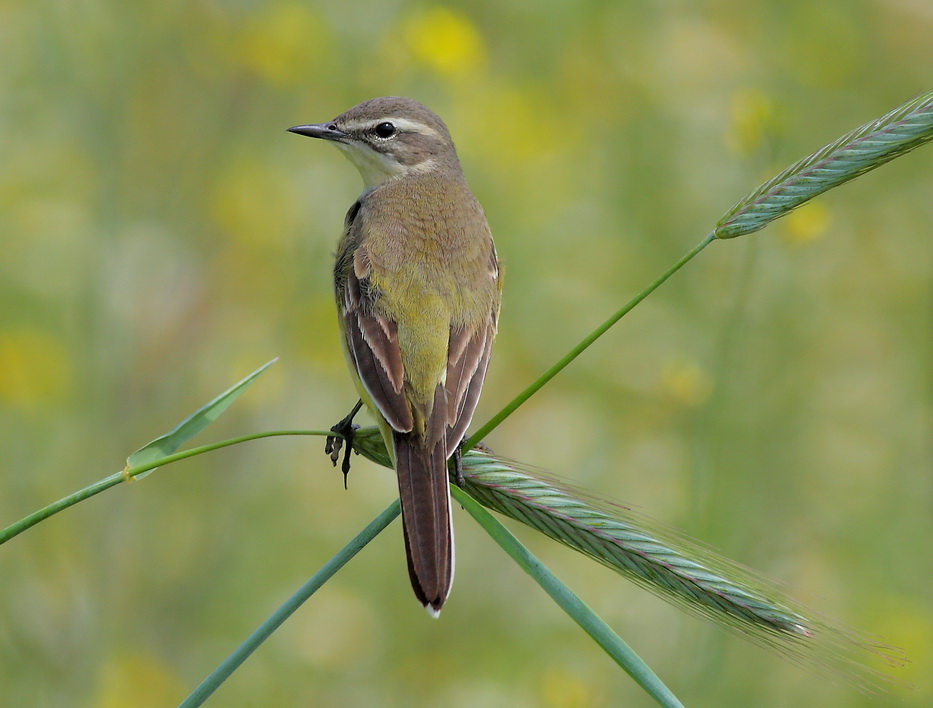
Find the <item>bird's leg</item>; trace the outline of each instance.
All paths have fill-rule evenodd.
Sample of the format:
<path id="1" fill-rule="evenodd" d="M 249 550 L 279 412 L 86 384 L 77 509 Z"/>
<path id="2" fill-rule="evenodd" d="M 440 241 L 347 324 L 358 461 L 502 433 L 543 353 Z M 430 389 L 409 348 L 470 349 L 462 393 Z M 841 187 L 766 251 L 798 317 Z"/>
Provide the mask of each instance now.
<path id="1" fill-rule="evenodd" d="M 362 400 L 359 400 L 347 416 L 331 427 L 331 431 L 338 435 L 327 436 L 325 444 L 325 452 L 330 458 L 335 468 L 340 455 L 341 448 L 345 446 L 341 471 L 343 472 L 345 489 L 347 488 L 347 479 L 350 468 L 350 455 L 353 448 L 353 438 L 355 431 L 360 427 L 352 422 L 354 417 L 359 411 L 362 406 Z"/>
<path id="2" fill-rule="evenodd" d="M 451 461 L 455 478 L 456 485 L 462 489 L 465 484 L 465 480 L 463 472 L 462 458 L 463 452 L 463 445 L 467 437 L 464 436 L 454 451 L 451 457 Z"/>

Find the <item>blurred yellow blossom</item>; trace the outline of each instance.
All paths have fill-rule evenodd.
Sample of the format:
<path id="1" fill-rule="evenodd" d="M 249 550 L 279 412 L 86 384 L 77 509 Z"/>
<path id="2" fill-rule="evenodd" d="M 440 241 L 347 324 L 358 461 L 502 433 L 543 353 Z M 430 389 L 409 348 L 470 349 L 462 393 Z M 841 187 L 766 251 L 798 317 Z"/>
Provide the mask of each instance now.
<path id="1" fill-rule="evenodd" d="M 550 708 L 586 708 L 600 703 L 594 695 L 589 683 L 577 674 L 561 668 L 551 667 L 543 677 L 541 685 L 540 705 Z"/>
<path id="2" fill-rule="evenodd" d="M 782 222 L 783 228 L 781 234 L 786 241 L 796 245 L 806 244 L 820 237 L 826 233 L 830 220 L 830 214 L 823 202 L 815 201 L 806 204 L 790 213 Z"/>
<path id="3" fill-rule="evenodd" d="M 660 377 L 660 386 L 663 392 L 677 403 L 686 406 L 697 406 L 706 402 L 712 392 L 712 381 L 708 373 L 696 362 L 682 359 L 676 359 L 665 364 L 662 369 Z"/>
<path id="4" fill-rule="evenodd" d="M 271 6 L 247 24 L 238 49 L 244 63 L 270 83 L 282 85 L 295 85 L 302 81 L 310 68 L 326 54 L 327 38 L 324 27 L 315 15 L 305 5 L 296 3 L 280 3 Z"/>
<path id="5" fill-rule="evenodd" d="M 484 67 L 486 60 L 486 47 L 476 27 L 464 13 L 444 7 L 434 7 L 411 17 L 406 23 L 403 34 L 405 43 L 415 60 L 450 78 L 454 78 L 472 74 Z"/>
<path id="6" fill-rule="evenodd" d="M 154 656 L 137 653 L 127 653 L 114 656 L 103 666 L 95 705 L 101 708 L 140 708 L 171 705 L 177 702 L 189 688 L 171 668 Z"/>
<path id="7" fill-rule="evenodd" d="M 778 115 L 774 104 L 770 97 L 762 91 L 755 89 L 738 90 L 730 99 L 730 124 L 727 131 L 726 140 L 728 147 L 740 155 L 750 155 L 761 149 L 769 137 L 775 134 L 779 126 Z"/>
<path id="8" fill-rule="evenodd" d="M 36 407 L 58 399 L 71 382 L 71 367 L 62 343 L 46 332 L 29 327 L 0 330 L 0 403 L 21 407 Z"/>
<path id="9" fill-rule="evenodd" d="M 479 91 L 458 97 L 457 109 L 461 115 L 496 116 L 496 130 L 490 130 L 488 120 L 463 121 L 458 137 L 459 142 L 494 168 L 514 170 L 530 165 L 534 170 L 540 170 L 539 159 L 545 159 L 556 150 L 575 144 L 580 138 L 576 131 L 563 130 L 559 123 L 540 119 L 554 109 L 548 103 L 547 96 L 531 87 L 502 82 L 489 82 Z M 532 131 L 527 126 L 535 126 Z M 542 179 L 548 176 L 539 174 Z"/>

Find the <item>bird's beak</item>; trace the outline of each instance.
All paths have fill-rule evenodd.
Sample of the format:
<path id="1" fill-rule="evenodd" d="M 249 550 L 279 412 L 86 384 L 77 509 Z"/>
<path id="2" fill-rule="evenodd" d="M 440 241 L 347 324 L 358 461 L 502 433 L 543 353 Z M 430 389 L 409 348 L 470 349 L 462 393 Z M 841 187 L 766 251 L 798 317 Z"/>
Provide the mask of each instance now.
<path id="1" fill-rule="evenodd" d="M 347 134 L 337 128 L 336 124 L 332 122 L 325 123 L 302 125 L 291 127 L 286 131 L 305 136 L 338 142 L 342 142 L 348 137 Z"/>

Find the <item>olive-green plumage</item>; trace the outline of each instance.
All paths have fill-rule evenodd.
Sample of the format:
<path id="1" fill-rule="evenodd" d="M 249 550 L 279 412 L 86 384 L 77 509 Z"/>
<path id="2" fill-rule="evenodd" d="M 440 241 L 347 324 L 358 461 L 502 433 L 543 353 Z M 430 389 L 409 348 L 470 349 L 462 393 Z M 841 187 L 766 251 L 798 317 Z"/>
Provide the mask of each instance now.
<path id="1" fill-rule="evenodd" d="M 363 102 L 328 123 L 294 127 L 292 132 L 332 140 L 358 167 L 367 187 L 348 212 L 334 268 L 335 292 L 347 358 L 362 398 L 378 421 L 398 474 L 410 574 L 415 594 L 435 617 L 448 596 L 453 575 L 453 549 L 447 462 L 458 450 L 476 406 L 496 331 L 501 285 L 495 248 L 483 211 L 466 184 L 452 140 L 443 121 L 424 106 L 410 99 L 391 97 Z"/>

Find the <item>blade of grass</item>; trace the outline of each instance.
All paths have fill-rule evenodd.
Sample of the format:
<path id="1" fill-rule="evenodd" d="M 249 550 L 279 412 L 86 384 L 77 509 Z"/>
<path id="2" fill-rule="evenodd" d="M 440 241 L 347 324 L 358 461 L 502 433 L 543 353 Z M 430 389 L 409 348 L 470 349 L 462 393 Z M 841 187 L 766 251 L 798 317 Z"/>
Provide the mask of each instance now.
<path id="1" fill-rule="evenodd" d="M 220 416 L 247 387 L 279 358 L 275 358 L 259 368 L 183 420 L 170 431 L 146 444 L 128 457 L 125 473 L 129 479 L 128 469 L 145 465 L 172 454 L 183 444 L 195 436 Z M 140 479 L 155 470 L 157 466 L 152 466 L 143 473 L 136 475 Z"/>
<path id="2" fill-rule="evenodd" d="M 177 455 L 173 454 L 180 445 L 194 437 L 222 414 L 250 384 L 278 359 L 268 362 L 253 372 L 187 417 L 167 433 L 150 442 L 130 455 L 122 472 L 107 477 L 41 509 L 0 531 L 0 545 L 40 522 L 59 512 L 118 484 L 136 478 L 142 478 L 161 465 L 230 445 L 262 437 L 297 434 L 332 434 L 320 431 L 280 431 L 244 436 L 223 442 L 205 446 Z"/>
<path id="3" fill-rule="evenodd" d="M 155 459 L 111 475 L 65 497 L 23 518 L 0 531 L 0 545 L 33 526 L 57 513 L 123 482 L 161 466 L 233 445 L 262 438 L 297 435 L 312 435 L 323 436 L 334 435 L 329 431 L 282 430 L 250 434 L 201 446 Z"/>
<path id="4" fill-rule="evenodd" d="M 202 704 L 263 642 L 315 592 L 379 533 L 387 527 L 400 513 L 400 504 L 397 500 L 391 504 L 303 585 L 264 622 L 180 704 L 178 708 L 194 708 Z"/>
<path id="5" fill-rule="evenodd" d="M 611 658 L 615 661 L 660 705 L 670 708 L 683 708 L 681 703 L 660 679 L 628 645 L 589 607 L 552 573 L 498 521 L 466 492 L 454 486 L 450 489 L 457 502 L 463 506 L 483 528 L 548 594 L 574 621 L 602 647 Z"/>

